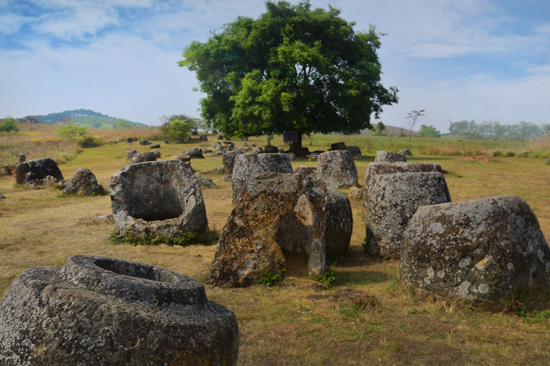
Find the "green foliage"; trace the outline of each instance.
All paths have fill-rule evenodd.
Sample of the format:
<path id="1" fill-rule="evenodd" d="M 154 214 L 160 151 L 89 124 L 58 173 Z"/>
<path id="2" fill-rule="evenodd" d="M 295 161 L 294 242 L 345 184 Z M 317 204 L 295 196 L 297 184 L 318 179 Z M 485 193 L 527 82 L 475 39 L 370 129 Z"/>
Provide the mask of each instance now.
<path id="1" fill-rule="evenodd" d="M 324 288 L 327 289 L 331 286 L 331 284 L 339 278 L 332 269 L 331 267 L 327 266 L 324 272 L 321 274 L 315 277 L 314 280 L 319 282 L 323 284 Z"/>
<path id="2" fill-rule="evenodd" d="M 374 127 L 374 131 L 380 136 L 382 136 L 383 132 L 387 129 L 382 121 L 379 121 Z"/>
<path id="3" fill-rule="evenodd" d="M 16 119 L 9 117 L 7 117 L 0 125 L 0 132 L 4 132 L 19 131 L 19 125 Z"/>
<path id="4" fill-rule="evenodd" d="M 271 272 L 263 271 L 261 275 L 260 279 L 257 284 L 262 284 L 268 287 L 271 286 L 276 286 L 283 279 L 284 273 L 287 269 L 282 269 L 281 271 L 275 272 Z"/>
<path id="5" fill-rule="evenodd" d="M 342 304 L 338 305 L 339 311 L 340 314 L 345 316 L 348 317 L 355 318 L 360 314 L 361 314 L 364 309 L 358 304 L 352 303 L 348 303 L 350 304 Z"/>
<path id="6" fill-rule="evenodd" d="M 65 126 L 60 128 L 57 132 L 58 136 L 62 138 L 72 140 L 76 140 L 80 137 L 81 137 L 85 136 L 90 134 L 87 128 L 82 126 L 74 126 L 70 125 L 72 126 Z"/>
<path id="7" fill-rule="evenodd" d="M 420 129 L 418 135 L 421 137 L 441 137 L 441 134 L 439 130 L 432 126 L 431 125 L 429 126 L 423 124 L 423 125 L 420 126 Z"/>
<path id="8" fill-rule="evenodd" d="M 494 150 L 496 151 L 493 151 L 492 155 L 494 156 L 492 157 L 499 157 L 503 156 L 503 155 L 502 151 L 498 150 Z"/>
<path id="9" fill-rule="evenodd" d="M 115 244 L 121 244 L 123 243 L 137 245 L 153 245 L 166 244 L 170 246 L 184 246 L 192 244 L 199 244 L 206 245 L 219 238 L 219 235 L 214 231 L 209 231 L 203 234 L 199 234 L 195 232 L 183 232 L 179 231 L 177 235 L 173 237 L 162 237 L 164 236 L 151 237 L 146 234 L 140 236 L 129 233 L 125 234 L 118 231 L 114 231 L 110 235 L 109 239 Z"/>
<path id="10" fill-rule="evenodd" d="M 382 45 L 373 25 L 366 33 L 356 32 L 353 28 L 356 24 L 340 18 L 340 10 L 331 7 L 327 10 L 311 8 L 309 2 L 301 2 L 295 5 L 282 1 L 275 3 L 268 0 L 265 12 L 257 19 L 240 17 L 232 23 L 226 24 L 205 43 L 195 42 L 185 49 L 179 65 L 195 71 L 200 84 L 200 90 L 207 95 L 201 100 L 202 116 L 216 127 L 231 136 L 239 137 L 256 136 L 293 130 L 300 134 L 337 132 L 352 133 L 370 127 L 370 117 L 373 112 L 376 117 L 382 112 L 382 106 L 397 103 L 397 89 L 393 87 L 386 89 L 381 83 L 381 65 L 378 59 L 377 50 Z"/>
<path id="11" fill-rule="evenodd" d="M 539 312 L 536 310 L 530 313 L 525 312 L 524 308 L 523 307 L 519 313 L 518 311 L 518 315 L 522 317 L 524 322 L 528 324 L 537 324 L 541 323 L 546 322 L 550 319 L 550 311 L 545 311 Z"/>
<path id="12" fill-rule="evenodd" d="M 90 136 L 89 135 L 85 136 L 81 136 L 79 139 L 78 137 L 78 143 L 80 147 L 87 148 L 98 146 L 100 145 L 100 143 L 94 136 Z"/>

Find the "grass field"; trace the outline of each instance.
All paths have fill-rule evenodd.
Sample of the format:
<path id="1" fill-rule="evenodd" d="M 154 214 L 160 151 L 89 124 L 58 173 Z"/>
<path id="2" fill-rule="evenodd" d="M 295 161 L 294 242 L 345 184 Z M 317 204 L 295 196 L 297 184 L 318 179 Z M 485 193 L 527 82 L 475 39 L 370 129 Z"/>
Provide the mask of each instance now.
<path id="1" fill-rule="evenodd" d="M 353 200 L 354 230 L 349 254 L 333 267 L 338 278 L 327 293 L 346 286 L 366 290 L 378 299 L 378 307 L 369 311 L 360 311 L 348 305 L 341 305 L 308 297 L 317 293 L 307 288 L 256 286 L 244 289 L 220 289 L 205 285 L 208 297 L 233 311 L 237 317 L 242 334 L 238 365 L 548 365 L 550 358 L 550 324 L 545 313 L 518 316 L 513 313 L 491 314 L 468 308 L 453 300 L 424 297 L 402 287 L 398 279 L 398 262 L 372 260 L 363 254 L 361 244 L 365 236 L 364 214 L 361 202 Z M 0 178 L 0 192 L 8 198 L 0 201 L 0 300 L 4 296 L 13 280 L 28 268 L 39 266 L 62 266 L 71 254 L 93 254 L 142 262 L 166 268 L 206 281 L 216 245 L 196 245 L 184 247 L 115 245 L 107 239 L 114 229 L 114 224 L 89 224 L 89 217 L 111 213 L 109 196 L 87 197 L 63 197 L 53 188 L 31 189 L 14 187 L 14 178 Z M 453 202 L 500 195 L 518 195 L 525 199 L 538 217 L 545 236 L 550 236 L 550 168 L 541 159 L 492 157 L 493 150 L 548 151 L 547 141 L 536 146 L 526 143 L 475 142 L 438 139 L 385 138 L 329 135 L 314 136 L 303 143 L 312 150 L 325 148 L 332 142 L 341 141 L 361 147 L 365 157 L 356 161 L 361 185 L 368 164 L 373 161 L 376 149 L 398 150 L 407 147 L 415 154 L 408 161 L 439 163 L 449 173 L 446 177 Z M 110 176 L 126 164 L 125 150 L 149 151 L 147 147 L 119 143 L 87 148 L 59 167 L 67 180 L 80 168 L 93 170 L 101 184 L 108 188 Z M 220 232 L 231 210 L 231 182 L 222 181 L 225 175 L 206 173 L 218 186 L 203 190 L 210 227 Z M 161 144 L 162 159 L 173 159 L 177 154 L 194 146 L 209 147 L 212 143 L 193 141 L 184 144 Z M 221 157 L 192 160 L 193 169 L 212 170 L 222 164 Z M 483 163 L 468 158 L 467 149 L 474 155 L 485 154 L 488 158 Z M 265 145 L 265 138 L 251 138 L 249 144 Z M 293 166 L 316 164 L 305 160 L 292 161 Z M 282 141 L 276 138 L 272 143 L 281 145 Z"/>

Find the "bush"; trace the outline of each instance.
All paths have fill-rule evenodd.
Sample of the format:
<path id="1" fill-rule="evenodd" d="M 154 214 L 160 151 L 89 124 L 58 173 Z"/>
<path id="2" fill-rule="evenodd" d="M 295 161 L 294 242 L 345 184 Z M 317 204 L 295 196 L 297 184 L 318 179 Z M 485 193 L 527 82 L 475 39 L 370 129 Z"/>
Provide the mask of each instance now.
<path id="1" fill-rule="evenodd" d="M 517 155 L 518 158 L 528 158 L 529 156 L 529 152 L 525 151 L 521 151 L 523 152 L 519 152 Z"/>
<path id="2" fill-rule="evenodd" d="M 191 127 L 188 123 L 187 123 L 181 120 L 177 119 L 170 122 L 168 132 L 169 137 L 179 142 L 183 142 L 188 136 L 189 131 L 190 133 Z"/>
<path id="3" fill-rule="evenodd" d="M 89 136 L 82 136 L 78 139 L 78 143 L 80 147 L 87 148 L 99 146 L 101 145 L 99 141 L 93 136 L 87 135 Z"/>
<path id="4" fill-rule="evenodd" d="M 507 151 L 504 156 L 507 157 L 514 157 L 515 155 L 515 153 L 511 151 Z"/>
<path id="5" fill-rule="evenodd" d="M 494 150 L 492 156 L 495 157 L 499 157 L 503 156 L 503 155 L 502 151 L 498 150 Z"/>
<path id="6" fill-rule="evenodd" d="M 16 120 L 12 118 L 6 118 L 2 124 L 0 124 L 0 132 L 6 132 L 15 131 L 19 131 L 19 126 L 17 120 Z"/>
<path id="7" fill-rule="evenodd" d="M 75 140 L 79 138 L 90 134 L 90 133 L 86 127 L 80 126 L 65 126 L 60 128 L 57 132 L 58 136 L 65 139 Z"/>

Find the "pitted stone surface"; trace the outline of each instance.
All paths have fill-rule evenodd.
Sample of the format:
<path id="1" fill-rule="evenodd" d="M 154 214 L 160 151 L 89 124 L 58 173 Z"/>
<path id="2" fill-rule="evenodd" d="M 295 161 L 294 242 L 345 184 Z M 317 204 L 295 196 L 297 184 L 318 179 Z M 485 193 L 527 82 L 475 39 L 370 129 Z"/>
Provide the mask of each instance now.
<path id="1" fill-rule="evenodd" d="M 131 159 L 137 152 L 137 150 L 133 149 L 126 152 L 126 158 L 127 160 L 131 160 Z"/>
<path id="2" fill-rule="evenodd" d="M 299 166 L 295 168 L 294 169 L 294 173 L 297 174 L 307 175 L 311 175 L 314 177 L 316 177 L 317 172 L 317 168 L 316 167 L 304 166 Z"/>
<path id="3" fill-rule="evenodd" d="M 346 150 L 336 150 L 323 153 L 318 156 L 317 173 L 318 178 L 326 182 L 327 185 L 337 188 L 349 187 L 355 185 L 357 182 L 358 177 L 356 167 L 350 152 Z"/>
<path id="4" fill-rule="evenodd" d="M 366 228 L 366 236 L 368 252 L 372 255 L 380 254 L 396 258 L 400 257 L 402 235 L 409 221 L 419 206 L 452 202 L 444 176 L 440 173 L 399 173 L 376 175 L 370 180 L 370 186 L 364 199 L 366 218 L 365 222 Z"/>
<path id="5" fill-rule="evenodd" d="M 285 258 L 295 255 L 305 257 L 304 268 L 310 276 L 318 275 L 324 271 L 327 251 L 344 252 L 350 241 L 344 242 L 352 224 L 351 212 L 347 198 L 335 190 L 329 188 L 321 181 L 300 175 L 268 172 L 251 177 L 243 188 L 224 227 L 211 268 L 210 283 L 220 287 L 246 287 L 256 284 L 264 272 L 278 272 L 285 268 L 287 262 Z M 327 247 L 327 237 L 334 240 Z"/>
<path id="6" fill-rule="evenodd" d="M 63 176 L 60 170 L 54 160 L 50 158 L 45 158 L 41 159 L 38 159 L 26 161 L 18 164 L 15 168 L 16 184 L 29 184 L 46 179 L 46 177 L 51 176 L 55 181 L 59 181 L 63 180 Z"/>
<path id="7" fill-rule="evenodd" d="M 397 153 L 400 154 L 404 156 L 412 156 L 412 152 L 408 149 L 406 148 L 401 150 Z"/>
<path id="8" fill-rule="evenodd" d="M 97 180 L 95 176 L 90 170 L 86 169 L 78 169 L 72 178 L 66 182 L 63 190 L 63 194 L 86 195 L 104 194 L 104 189 L 102 185 L 98 184 Z"/>
<path id="9" fill-rule="evenodd" d="M 159 151 L 153 150 L 153 151 L 142 153 L 136 153 L 131 156 L 129 160 L 130 160 L 130 164 L 135 164 L 139 163 L 157 161 L 155 160 L 161 157 L 161 155 Z"/>
<path id="10" fill-rule="evenodd" d="M 337 256 L 344 255 L 348 249 L 353 229 L 353 216 L 350 202 L 347 196 L 341 192 L 331 187 L 327 188 L 325 215 L 326 219 L 325 229 L 326 245 L 326 251 L 329 256 Z"/>
<path id="11" fill-rule="evenodd" d="M 253 153 L 256 154 L 260 154 L 264 153 L 264 151 L 262 147 L 256 147 L 253 149 Z"/>
<path id="12" fill-rule="evenodd" d="M 550 250 L 541 230 L 538 220 L 527 203 L 522 198 L 515 196 L 505 196 L 419 207 L 409 224 L 403 236 L 403 250 L 400 265 L 400 276 L 403 281 L 414 286 L 443 296 L 452 295 L 491 310 L 501 310 L 505 301 L 511 301 L 514 290 L 524 292 L 526 300 L 535 300 L 548 301 L 548 272 L 550 268 Z"/>
<path id="13" fill-rule="evenodd" d="M 232 176 L 233 203 L 235 203 L 239 194 L 246 183 L 252 176 L 266 172 L 289 173 L 293 173 L 292 166 L 290 162 L 290 158 L 285 154 L 244 154 L 238 155 L 235 159 Z"/>
<path id="14" fill-rule="evenodd" d="M 122 233 L 140 236 L 146 234 L 151 237 L 161 236 L 170 237 L 177 235 L 179 231 L 186 232 L 202 232 L 208 228 L 205 206 L 199 182 L 188 165 L 179 160 L 166 160 L 168 161 L 151 162 L 129 165 L 124 167 L 111 177 L 110 190 L 112 208 L 117 229 Z"/>
<path id="15" fill-rule="evenodd" d="M 233 169 L 235 162 L 236 157 L 244 153 L 241 150 L 237 149 L 230 152 L 223 154 L 222 158 L 222 162 L 224 166 L 225 170 L 228 174 L 232 174 L 233 173 Z"/>
<path id="16" fill-rule="evenodd" d="M 0 306 L 0 365 L 7 366 L 129 365 L 150 366 L 177 365 L 235 365 L 238 357 L 238 325 L 235 316 L 227 309 L 207 299 L 201 282 L 184 275 L 145 264 L 97 256 L 78 255 L 69 258 L 63 268 L 47 267 L 33 268 L 25 272 L 12 284 Z"/>
<path id="17" fill-rule="evenodd" d="M 407 161 L 404 155 L 398 153 L 383 151 L 377 151 L 376 157 L 375 158 L 375 162 L 405 162 Z"/>
<path id="18" fill-rule="evenodd" d="M 364 185 L 367 187 L 370 185 L 369 180 L 376 175 L 383 174 L 409 173 L 430 172 L 435 172 L 444 173 L 440 165 L 435 163 L 408 163 L 404 162 L 388 163 L 376 163 L 376 162 L 368 165 L 364 181 Z"/>

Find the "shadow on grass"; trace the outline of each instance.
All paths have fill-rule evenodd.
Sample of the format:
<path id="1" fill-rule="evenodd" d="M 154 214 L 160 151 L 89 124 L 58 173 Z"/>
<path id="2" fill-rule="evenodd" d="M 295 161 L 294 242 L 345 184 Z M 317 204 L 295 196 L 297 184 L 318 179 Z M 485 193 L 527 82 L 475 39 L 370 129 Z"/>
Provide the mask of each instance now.
<path id="1" fill-rule="evenodd" d="M 334 271 L 338 279 L 332 284 L 337 286 L 340 285 L 345 285 L 349 286 L 358 285 L 364 285 L 380 283 L 391 281 L 393 277 L 384 272 L 374 271 L 355 270 L 351 271 L 339 271 L 338 268 L 334 268 Z"/>

